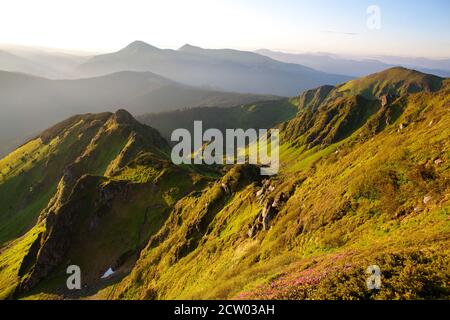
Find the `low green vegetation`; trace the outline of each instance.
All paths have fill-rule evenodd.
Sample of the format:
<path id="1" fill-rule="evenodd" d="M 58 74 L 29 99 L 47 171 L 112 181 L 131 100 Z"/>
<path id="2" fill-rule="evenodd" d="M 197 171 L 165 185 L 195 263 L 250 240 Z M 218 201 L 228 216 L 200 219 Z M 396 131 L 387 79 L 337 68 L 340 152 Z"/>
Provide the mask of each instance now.
<path id="1" fill-rule="evenodd" d="M 13 183 L 22 191 L 22 179 L 28 183 L 37 177 L 50 176 L 45 189 L 24 205 L 23 214 L 14 210 L 1 215 L 3 244 L 0 250 L 0 297 L 34 299 L 74 298 L 123 299 L 448 299 L 450 295 L 450 138 L 450 81 L 403 69 L 396 68 L 347 83 L 337 88 L 327 87 L 309 91 L 294 99 L 278 101 L 296 109 L 277 118 L 294 117 L 276 126 L 281 130 L 280 173 L 274 177 L 261 177 L 257 166 L 245 165 L 208 167 L 202 166 L 175 166 L 170 162 L 168 145 L 154 130 L 135 121 L 122 111 L 101 116 L 85 116 L 50 131 L 44 140 L 34 140 L 0 162 L 6 173 L 11 172 L 0 185 L 0 196 L 14 199 L 13 192 L 5 188 Z M 70 264 L 79 264 L 83 270 L 84 288 L 76 293 L 65 290 L 65 268 Z M 381 271 L 381 290 L 367 289 L 367 267 L 377 264 Z M 19 160 L 26 151 L 38 155 L 30 150 L 41 150 L 41 158 L 33 165 L 23 165 L 25 173 L 17 174 Z M 116 273 L 106 280 L 100 278 L 110 266 Z M 257 106 L 243 107 L 247 116 Z M 20 221 L 20 231 L 11 221 Z"/>
<path id="2" fill-rule="evenodd" d="M 261 129 L 269 129 L 280 123 L 291 119 L 297 112 L 297 106 L 294 99 L 281 99 L 272 101 L 260 102 L 234 107 L 223 108 L 215 107 L 203 107 L 187 109 L 164 113 L 150 114 L 139 117 L 139 120 L 155 128 L 169 141 L 171 134 L 175 129 L 182 128 L 188 129 L 192 134 L 194 121 L 202 121 L 204 131 L 210 128 L 216 128 L 223 132 L 227 129 L 241 128 L 245 130 L 250 128 Z"/>

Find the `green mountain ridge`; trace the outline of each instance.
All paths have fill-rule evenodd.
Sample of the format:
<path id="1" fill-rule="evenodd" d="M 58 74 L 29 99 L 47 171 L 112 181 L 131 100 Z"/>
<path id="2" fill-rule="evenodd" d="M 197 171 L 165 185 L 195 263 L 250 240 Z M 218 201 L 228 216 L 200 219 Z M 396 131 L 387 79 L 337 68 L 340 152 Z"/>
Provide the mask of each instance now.
<path id="1" fill-rule="evenodd" d="M 450 295 L 450 175 L 450 117 L 450 81 L 409 70 L 396 68 L 334 87 L 322 87 L 288 100 L 278 100 L 281 110 L 289 110 L 290 119 L 275 126 L 281 130 L 280 171 L 275 177 L 260 177 L 258 167 L 250 165 L 214 166 L 175 166 L 170 161 L 168 144 L 157 131 L 136 121 L 127 111 L 75 117 L 53 127 L 0 161 L 0 203 L 12 203 L 12 208 L 2 207 L 0 214 L 0 297 L 34 299 L 370 299 L 447 299 Z M 231 114 L 245 114 L 249 123 L 262 126 L 276 112 L 276 102 L 271 102 L 263 118 L 258 111 L 253 118 L 251 108 L 263 108 L 260 104 L 232 109 Z M 70 292 L 65 286 L 67 265 L 80 265 L 84 289 Z M 366 285 L 369 265 L 379 265 L 382 275 L 382 290 L 369 290 Z M 224 110 L 214 109 L 204 119 L 207 124 Z M 195 117 L 202 109 L 179 112 Z M 100 278 L 110 268 L 115 272 L 106 279 Z"/>
<path id="2" fill-rule="evenodd" d="M 106 251 L 105 260 L 114 265 L 126 263 L 128 259 L 133 259 L 148 236 L 147 224 L 158 224 L 164 217 L 164 213 L 174 200 L 196 184 L 201 184 L 202 177 L 194 172 L 173 166 L 168 160 L 169 148 L 166 141 L 153 129 L 139 123 L 126 111 L 120 110 L 115 113 L 75 116 L 47 130 L 2 160 L 2 175 L 3 181 L 1 195 L 11 204 L 10 209 L 23 208 L 13 214 L 2 211 L 1 241 L 9 251 L 10 240 L 27 233 L 21 237 L 27 239 L 31 232 L 35 237 L 22 264 L 16 266 L 18 274 L 22 279 L 16 293 L 28 290 L 37 284 L 60 264 L 69 254 L 92 253 L 83 261 L 100 273 L 103 261 L 95 250 Z M 123 216 L 123 212 L 117 212 L 110 207 L 112 203 L 125 206 L 130 199 L 134 199 L 133 210 L 139 209 L 131 216 Z M 11 184 L 17 185 L 24 193 L 15 194 Z M 174 176 L 183 175 L 185 180 L 181 184 L 175 180 Z M 12 287 L 2 288 L 11 294 Z M 108 241 L 108 233 L 111 238 L 113 248 Z M 120 228 L 130 228 L 127 233 Z M 178 185 L 186 188 L 180 191 Z"/>
<path id="3" fill-rule="evenodd" d="M 442 84 L 445 79 L 440 77 L 400 67 L 395 67 L 361 78 L 355 79 L 336 86 L 323 86 L 303 92 L 298 98 L 299 109 L 307 108 L 311 105 L 316 107 L 324 102 L 335 100 L 340 97 L 360 95 L 370 100 L 379 99 L 383 96 L 388 95 L 398 97 L 403 95 L 421 92 L 437 92 L 442 86 Z"/>
<path id="4" fill-rule="evenodd" d="M 149 72 L 133 72 L 125 71 L 99 77 L 74 80 L 53 80 L 17 73 L 0 71 L 0 99 L 2 103 L 2 116 L 0 120 L 0 156 L 4 155 L 34 135 L 55 123 L 75 114 L 105 112 L 127 106 L 128 111 L 135 115 L 153 112 L 171 111 L 186 107 L 215 106 L 219 107 L 234 106 L 266 100 L 275 100 L 280 98 L 272 96 L 215 91 L 183 85 Z"/>
<path id="5" fill-rule="evenodd" d="M 271 101 L 265 101 L 252 103 L 234 107 L 199 107 L 160 113 L 145 114 L 136 118 L 137 120 L 156 129 L 170 142 L 171 133 L 176 129 L 181 128 L 187 129 L 192 135 L 194 130 L 194 121 L 202 121 L 204 131 L 211 128 L 219 129 L 223 133 L 228 129 L 240 128 L 245 130 L 250 128 L 259 129 L 268 129 L 273 127 L 278 124 L 288 120 L 295 116 L 297 112 L 297 106 L 292 99 L 285 98 Z"/>

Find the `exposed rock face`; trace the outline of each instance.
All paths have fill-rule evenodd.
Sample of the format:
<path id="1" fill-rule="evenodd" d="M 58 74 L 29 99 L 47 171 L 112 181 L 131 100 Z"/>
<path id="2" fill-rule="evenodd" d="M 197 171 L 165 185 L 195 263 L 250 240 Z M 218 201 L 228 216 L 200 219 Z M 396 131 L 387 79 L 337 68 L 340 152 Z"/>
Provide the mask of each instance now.
<path id="1" fill-rule="evenodd" d="M 299 137 L 304 136 L 305 138 L 302 143 L 308 148 L 312 148 L 316 146 L 321 146 L 323 147 L 341 140 L 347 137 L 366 123 L 368 119 L 368 115 L 377 113 L 381 108 L 380 102 L 375 100 L 371 100 L 359 95 L 349 97 L 343 97 L 328 103 L 325 102 L 317 108 L 317 110 L 306 109 L 302 111 L 293 119 L 279 126 L 283 133 L 282 140 L 291 142 L 296 144 Z"/>
<path id="2" fill-rule="evenodd" d="M 21 196 L 11 211 L 20 206 L 25 210 L 36 199 L 48 199 L 46 205 L 39 203 L 39 208 L 45 206 L 43 210 L 36 210 L 34 219 L 38 218 L 39 227 L 44 227 L 32 244 L 24 258 L 19 263 L 18 272 L 20 279 L 13 295 L 17 296 L 31 289 L 70 260 L 76 255 L 76 250 L 89 248 L 90 240 L 82 240 L 87 238 L 96 240 L 94 231 L 114 231 L 105 219 L 106 215 L 111 213 L 110 218 L 122 218 L 115 208 L 114 203 L 122 203 L 152 187 L 145 183 L 137 183 L 131 179 L 127 181 L 112 178 L 113 174 L 128 166 L 134 169 L 138 166 L 144 165 L 162 172 L 170 165 L 167 155 L 169 147 L 166 141 L 155 129 L 139 123 L 126 110 L 119 110 L 114 113 L 90 114 L 75 116 L 60 123 L 45 131 L 37 137 L 44 145 L 51 143 L 43 154 L 44 147 L 36 152 L 42 157 L 31 170 L 38 174 L 29 174 L 34 177 L 26 185 L 27 193 Z M 141 240 L 145 241 L 148 234 L 132 219 L 138 219 L 134 216 L 123 220 L 134 223 L 128 233 L 139 232 L 138 245 L 131 250 L 124 241 L 123 246 L 115 246 L 105 259 L 116 271 L 127 259 L 131 260 L 142 245 Z M 53 195 L 45 194 L 46 190 L 51 191 L 56 190 Z M 143 213 L 143 208 L 139 206 L 139 218 Z M 93 262 L 94 267 L 91 273 L 95 273 L 97 267 Z M 171 167 L 170 174 L 176 170 Z"/>
<path id="3" fill-rule="evenodd" d="M 284 192 L 279 193 L 274 198 L 271 194 L 276 188 L 270 180 L 264 180 L 261 189 L 256 193 L 256 197 L 260 200 L 260 204 L 264 206 L 258 214 L 256 219 L 253 223 L 248 225 L 247 235 L 251 238 L 257 235 L 258 232 L 264 230 L 266 231 L 270 229 L 270 223 L 274 218 L 286 202 L 288 198 Z"/>
<path id="4" fill-rule="evenodd" d="M 105 178 L 87 175 L 83 175 L 75 184 L 68 197 L 63 197 L 57 194 L 52 206 L 45 219 L 45 224 L 46 230 L 35 242 L 32 247 L 37 247 L 37 250 L 32 250 L 34 256 L 27 257 L 27 265 L 23 267 L 30 271 L 28 275 L 22 282 L 18 288 L 18 292 L 24 292 L 30 290 L 43 279 L 59 265 L 63 262 L 65 257 L 71 246 L 74 236 L 84 219 L 83 217 L 87 217 L 90 231 L 94 230 L 101 222 L 101 215 L 96 213 L 111 209 L 113 200 L 118 196 L 126 198 L 131 189 L 132 185 L 127 182 L 111 181 L 105 184 Z M 66 176 L 63 180 L 67 182 L 70 177 Z M 63 189 L 67 186 L 61 183 Z M 60 193 L 67 193 L 64 190 Z M 124 263 L 119 261 L 117 264 Z"/>
<path id="5" fill-rule="evenodd" d="M 320 87 L 316 89 L 307 90 L 300 95 L 298 105 L 299 109 L 309 108 L 312 110 L 316 110 L 326 99 L 335 88 L 334 86 L 326 85 Z"/>
<path id="6" fill-rule="evenodd" d="M 61 196 L 59 196 L 45 220 L 46 230 L 42 236 L 35 241 L 40 241 L 40 248 L 35 258 L 35 262 L 29 275 L 23 280 L 18 289 L 22 292 L 30 290 L 32 288 L 44 278 L 57 266 L 61 263 L 70 246 L 73 232 L 76 228 L 79 221 L 76 217 L 83 213 L 91 205 L 92 191 L 101 180 L 101 178 L 92 176 L 84 175 L 76 184 L 71 193 L 72 196 L 66 202 L 62 202 Z"/>
<path id="7" fill-rule="evenodd" d="M 260 172 L 258 167 L 253 165 L 236 165 L 217 183 L 216 183 L 209 189 L 207 197 L 208 201 L 201 203 L 194 211 L 200 212 L 193 221 L 189 221 L 187 229 L 183 236 L 186 240 L 182 246 L 178 247 L 175 253 L 175 259 L 180 259 L 188 254 L 195 249 L 207 231 L 209 226 L 219 212 L 223 209 L 230 197 L 238 191 L 252 183 L 260 181 L 261 177 Z"/>
<path id="8" fill-rule="evenodd" d="M 393 94 L 385 94 L 387 95 L 382 95 L 380 98 L 382 108 L 383 107 L 384 107 L 391 104 L 392 103 L 398 98 L 398 96 Z"/>
<path id="9" fill-rule="evenodd" d="M 119 194 L 123 196 L 123 197 L 127 197 L 130 189 L 130 185 L 125 182 L 110 182 L 102 188 L 99 192 L 99 196 L 97 200 L 95 202 L 95 207 L 98 207 L 105 206 L 109 208 L 111 207 L 113 199 Z"/>
<path id="10" fill-rule="evenodd" d="M 263 229 L 265 230 L 269 230 L 269 225 L 270 221 L 273 217 L 275 212 L 275 210 L 272 205 L 273 203 L 273 199 L 269 199 L 266 203 L 262 212 Z"/>
<path id="11" fill-rule="evenodd" d="M 230 192 L 228 188 L 227 184 L 223 183 L 221 183 L 221 187 L 225 194 L 228 194 L 226 195 L 230 194 Z"/>
<path id="12" fill-rule="evenodd" d="M 249 238 L 251 238 L 255 235 L 256 229 L 256 225 L 252 224 L 249 224 L 248 226 L 248 230 L 247 234 Z"/>
<path id="13" fill-rule="evenodd" d="M 136 121 L 131 114 L 127 111 L 123 109 L 120 109 L 115 112 L 114 117 L 117 123 L 124 124 L 132 124 L 136 123 Z"/>

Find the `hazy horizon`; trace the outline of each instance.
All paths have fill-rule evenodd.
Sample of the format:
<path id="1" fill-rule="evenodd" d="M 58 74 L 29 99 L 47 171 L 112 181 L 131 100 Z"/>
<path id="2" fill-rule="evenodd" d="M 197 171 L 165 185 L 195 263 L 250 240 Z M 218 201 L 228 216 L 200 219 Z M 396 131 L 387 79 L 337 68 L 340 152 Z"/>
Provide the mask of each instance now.
<path id="1" fill-rule="evenodd" d="M 446 16 L 450 9 L 450 2 L 442 0 L 435 0 L 424 3 L 417 1 L 362 1 L 348 0 L 336 6 L 325 0 L 312 2 L 287 0 L 276 3 L 252 0 L 241 3 L 234 1 L 208 1 L 202 0 L 186 3 L 178 0 L 145 2 L 138 0 L 132 1 L 133 6 L 124 1 L 64 1 L 44 0 L 39 2 L 26 0 L 6 0 L 0 5 L 3 15 L 0 21 L 0 30 L 8 30 L 0 35 L 0 44 L 28 46 L 57 49 L 91 54 L 113 52 L 136 40 L 140 40 L 160 48 L 177 49 L 187 43 L 200 47 L 213 49 L 226 48 L 250 51 L 265 49 L 290 53 L 324 53 L 365 57 L 383 55 L 437 59 L 450 58 L 450 38 L 444 33 L 450 29 L 450 23 Z M 372 16 L 369 9 L 372 4 L 379 8 L 379 26 L 372 28 L 367 27 L 367 20 Z M 31 25 L 34 31 L 30 32 Z"/>
<path id="2" fill-rule="evenodd" d="M 218 50 L 225 49 L 253 52 L 257 52 L 263 50 L 267 50 L 280 53 L 314 55 L 320 55 L 352 59 L 375 59 L 383 57 L 409 58 L 414 59 L 418 59 L 422 58 L 432 60 L 445 60 L 450 59 L 450 55 L 446 56 L 429 56 L 409 54 L 403 54 L 395 55 L 387 53 L 383 54 L 377 53 L 344 53 L 328 51 L 300 51 L 302 50 L 295 51 L 266 47 L 254 48 L 220 47 L 201 46 L 194 43 L 188 43 L 186 42 L 181 45 L 177 46 L 162 47 L 154 45 L 150 42 L 139 39 L 136 39 L 116 48 L 112 48 L 108 50 L 101 50 L 91 51 L 80 48 L 52 47 L 41 45 L 14 43 L 0 43 L 0 50 L 14 49 L 33 50 L 40 50 L 57 53 L 73 55 L 86 56 L 86 57 L 117 52 L 135 41 L 141 41 L 163 50 L 178 50 L 184 45 L 189 45 L 206 49 Z"/>

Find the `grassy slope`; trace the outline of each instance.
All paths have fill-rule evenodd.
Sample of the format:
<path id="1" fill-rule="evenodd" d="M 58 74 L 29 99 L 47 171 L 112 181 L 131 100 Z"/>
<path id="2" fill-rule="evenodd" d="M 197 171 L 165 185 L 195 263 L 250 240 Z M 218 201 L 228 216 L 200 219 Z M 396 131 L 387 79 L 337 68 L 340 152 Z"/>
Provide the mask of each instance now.
<path id="1" fill-rule="evenodd" d="M 447 80 L 440 92 L 411 94 L 403 102 L 402 113 L 379 133 L 372 131 L 373 121 L 378 120 L 378 111 L 365 120 L 364 125 L 346 138 L 328 146 L 312 148 L 304 152 L 305 145 L 294 140 L 281 146 L 282 173 L 271 182 L 275 187 L 272 196 L 282 192 L 292 195 L 274 219 L 271 230 L 260 232 L 254 240 L 247 237 L 247 224 L 253 221 L 262 207 L 255 195 L 259 189 L 257 181 L 249 183 L 229 197 L 216 211 L 196 246 L 182 257 L 174 248 L 190 241 L 183 224 L 175 224 L 176 218 L 180 214 L 188 223 L 201 213 L 215 187 L 201 196 L 183 199 L 178 205 L 179 210 L 173 212 L 166 225 L 171 235 L 159 244 L 149 245 L 131 274 L 112 290 L 108 287 L 96 297 L 177 299 L 192 298 L 365 298 L 417 298 L 448 297 L 450 211 L 449 186 L 449 116 L 450 88 Z M 383 272 L 383 290 L 376 293 L 368 291 L 365 286 L 367 265 L 378 264 Z M 405 129 L 399 130 L 400 123 L 409 124 Z M 431 200 L 425 204 L 424 196 L 431 196 Z M 438 158 L 444 161 L 439 164 L 434 163 Z"/>
<path id="2" fill-rule="evenodd" d="M 176 129 L 181 128 L 185 128 L 193 133 L 193 122 L 199 120 L 203 122 L 203 131 L 212 128 L 217 128 L 223 132 L 227 129 L 238 128 L 246 129 L 250 128 L 263 129 L 268 129 L 284 121 L 289 120 L 296 115 L 297 109 L 295 102 L 291 99 L 283 99 L 279 100 L 260 102 L 234 107 L 224 108 L 212 107 L 194 108 L 164 113 L 144 115 L 138 118 L 142 122 L 155 128 L 169 141 L 172 132 Z"/>
<path id="3" fill-rule="evenodd" d="M 396 67 L 366 77 L 353 80 L 345 83 L 337 87 L 337 90 L 341 93 L 348 95 L 353 95 L 360 94 L 368 98 L 379 97 L 384 94 L 393 94 L 404 95 L 410 93 L 423 92 L 421 91 L 432 92 L 440 89 L 442 84 L 442 78 L 432 75 L 424 74 L 417 71 L 407 69 L 400 67 Z"/>
<path id="4" fill-rule="evenodd" d="M 173 203 L 192 189 L 204 187 L 205 177 L 185 169 L 173 167 L 166 159 L 167 145 L 157 132 L 136 122 L 126 113 L 120 111 L 116 114 L 88 115 L 70 119 L 48 130 L 0 162 L 3 170 L 2 197 L 10 203 L 19 202 L 29 190 L 28 185 L 37 186 L 37 195 L 23 204 L 23 211 L 2 215 L 2 234 L 6 241 L 26 232 L 34 225 L 40 214 L 42 220 L 50 216 L 59 217 L 67 207 L 79 207 L 72 229 L 53 231 L 52 224 L 44 220 L 39 229 L 46 241 L 40 244 L 42 252 L 46 244 L 60 233 L 71 240 L 70 248 L 63 254 L 62 267 L 56 269 L 36 290 L 44 292 L 50 297 L 60 292 L 60 284 L 57 280 L 65 275 L 64 264 L 77 263 L 87 271 L 83 278 L 95 287 L 101 274 L 110 266 L 119 261 L 125 270 L 151 234 L 158 231 Z M 9 281 L 0 281 L 1 297 L 5 297 L 13 292 L 16 285 L 31 274 L 17 274 L 28 246 L 36 239 L 36 226 L 24 236 L 4 245 L 0 252 L 0 262 L 9 267 L 0 269 L 0 277 Z M 113 195 L 110 203 L 104 200 L 107 190 Z M 117 188 L 127 194 L 114 195 Z M 183 183 L 179 183 L 179 175 L 185 176 Z M 70 195 L 70 187 L 79 190 Z M 17 189 L 12 189 L 13 182 L 18 185 Z M 45 179 L 36 183 L 34 179 Z M 32 261 L 37 261 L 35 255 Z"/>
<path id="5" fill-rule="evenodd" d="M 369 91 L 353 83 L 345 95 L 332 88 L 297 99 L 301 111 L 296 118 L 282 126 L 281 173 L 268 181 L 275 188 L 264 193 L 261 200 L 256 194 L 263 183 L 252 167 L 234 167 L 214 183 L 205 184 L 218 173 L 205 171 L 201 168 L 180 167 L 176 169 L 153 153 L 142 152 L 142 144 L 114 135 L 124 148 L 97 148 L 91 142 L 85 149 L 87 167 L 95 173 L 105 175 L 71 200 L 74 205 L 84 198 L 83 216 L 78 218 L 70 249 L 53 273 L 23 298 L 57 298 L 66 296 L 64 266 L 75 261 L 83 267 L 88 285 L 77 297 L 145 299 L 222 298 L 286 298 L 290 299 L 323 298 L 439 298 L 449 297 L 449 237 L 450 225 L 449 126 L 450 82 L 439 79 L 439 86 L 423 87 L 424 92 L 414 93 L 393 68 L 382 88 L 399 79 L 402 86 L 394 85 L 395 93 L 403 96 L 386 108 L 368 98 L 387 92 L 380 89 L 380 78 Z M 36 236 L 33 230 L 5 246 L 0 253 L 0 272 L 0 292 L 7 295 L 15 286 L 23 248 L 28 249 Z M 282 193 L 289 199 L 280 205 L 269 230 L 258 232 L 254 238 L 247 237 L 248 224 L 254 223 L 266 202 Z M 103 210 L 94 209 L 100 193 L 114 183 L 131 185 L 131 191 L 121 193 Z M 378 264 L 382 269 L 383 290 L 369 293 L 365 285 L 367 265 Z M 112 280 L 100 281 L 98 276 L 125 254 L 125 258 Z M 145 246 L 139 257 L 126 256 L 127 252 L 137 253 Z M 427 77 L 421 76 L 413 82 L 427 83 Z M 109 147 L 109 140 L 102 141 L 103 134 L 97 142 Z M 317 108 L 317 112 L 308 113 L 309 108 Z M 360 99 L 351 94 L 364 94 Z M 329 95 L 334 100 L 324 103 Z"/>
<path id="6" fill-rule="evenodd" d="M 37 238 L 38 235 L 43 229 L 42 225 L 37 225 L 21 237 L 11 242 L 6 246 L 0 249 L 0 299 L 4 299 L 10 296 L 13 292 L 20 279 L 18 275 L 21 264 L 24 258 L 28 253 L 32 245 Z"/>
<path id="7" fill-rule="evenodd" d="M 55 132 L 47 131 L 40 136 L 24 145 L 0 161 L 0 172 L 2 173 L 0 181 L 0 200 L 2 204 L 0 208 L 0 218 L 2 222 L 0 229 L 0 244 L 12 239 L 24 233 L 34 225 L 40 212 L 47 204 L 54 193 L 65 166 L 74 161 L 88 144 L 93 137 L 98 126 L 96 123 L 87 130 L 91 123 L 90 121 L 83 121 L 77 118 L 73 118 L 65 124 L 68 129 L 60 135 L 57 127 Z M 80 136 L 83 131 L 84 135 Z"/>

